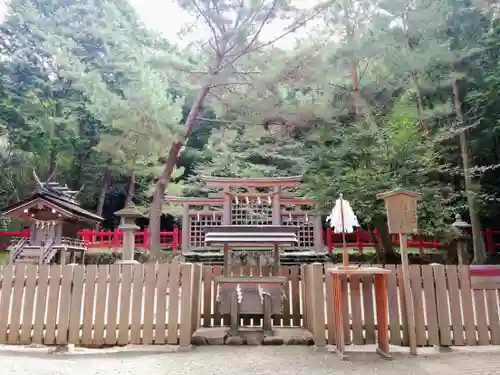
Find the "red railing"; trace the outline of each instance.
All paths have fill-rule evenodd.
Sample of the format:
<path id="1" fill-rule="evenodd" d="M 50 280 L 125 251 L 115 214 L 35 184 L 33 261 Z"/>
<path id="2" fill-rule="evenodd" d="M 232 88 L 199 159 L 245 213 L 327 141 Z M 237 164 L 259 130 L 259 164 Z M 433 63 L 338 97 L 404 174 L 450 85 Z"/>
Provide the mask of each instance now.
<path id="1" fill-rule="evenodd" d="M 112 231 L 104 230 L 97 232 L 92 229 L 86 229 L 80 230 L 77 234 L 80 239 L 86 242 L 89 248 L 108 247 L 120 247 L 123 240 L 123 233 L 117 228 Z M 373 248 L 372 236 L 369 230 L 357 228 L 355 232 L 350 234 L 346 234 L 346 238 L 347 246 L 351 248 L 357 248 L 359 253 L 363 253 L 364 248 Z M 420 254 L 423 254 L 424 250 L 428 248 L 437 248 L 441 246 L 440 242 L 435 239 L 418 235 L 412 235 L 408 241 L 408 246 L 418 249 Z M 165 248 L 170 248 L 176 252 L 181 243 L 181 233 L 179 228 L 174 228 L 173 231 L 165 231 L 161 232 L 160 245 Z M 331 228 L 325 228 L 323 238 L 329 253 L 334 249 L 342 247 L 342 235 L 334 233 Z M 484 232 L 486 248 L 491 253 L 495 253 L 500 246 L 500 231 L 494 231 L 488 227 Z M 135 241 L 136 247 L 146 248 L 149 241 L 149 231 L 147 227 L 142 231 L 136 232 Z M 25 237 L 29 236 L 29 229 L 27 228 L 18 232 L 0 232 L 0 237 Z M 399 245 L 399 240 L 398 235 L 392 235 L 392 241 L 394 245 Z M 3 241 L 5 243 L 0 243 L 0 248 L 7 248 L 11 242 Z M 373 230 L 373 237 L 378 238 L 375 230 Z"/>
<path id="2" fill-rule="evenodd" d="M 21 231 L 15 232 L 0 232 L 0 237 L 5 237 L 9 239 L 5 241 L 2 241 L 2 243 L 0 243 L 0 249 L 4 249 L 8 248 L 11 244 L 11 240 L 12 238 L 21 237 L 28 237 L 29 235 L 29 230 L 30 229 L 26 228 Z"/>
<path id="3" fill-rule="evenodd" d="M 109 247 L 120 247 L 123 241 L 123 232 L 118 229 L 120 228 L 116 228 L 112 231 L 104 230 L 97 232 L 92 229 L 86 229 L 80 230 L 77 234 L 80 239 L 86 242 L 86 243 L 89 248 Z M 160 235 L 160 246 L 166 248 L 171 248 L 175 253 L 180 245 L 181 236 L 178 228 L 174 226 L 173 231 L 163 231 Z M 135 246 L 139 248 L 147 248 L 149 241 L 149 230 L 146 226 L 144 230 L 136 232 L 135 237 Z"/>
<path id="4" fill-rule="evenodd" d="M 365 247 L 374 247 L 372 237 L 379 239 L 375 229 L 370 234 L 370 229 L 366 230 L 361 228 L 356 228 L 355 233 L 346 234 L 346 238 L 347 246 L 351 248 L 357 248 L 359 253 L 362 254 Z M 442 245 L 436 238 L 426 237 L 419 235 L 411 235 L 407 242 L 409 247 L 418 248 L 419 254 L 423 254 L 425 248 L 438 248 Z M 324 242 L 327 246 L 328 252 L 332 252 L 333 248 L 343 247 L 342 238 L 342 234 L 333 232 L 332 228 L 327 228 L 324 232 Z M 495 253 L 500 246 L 500 242 L 495 242 L 500 239 L 500 231 L 494 231 L 490 228 L 486 228 L 484 234 L 485 244 L 488 252 Z M 396 235 L 391 235 L 393 244 L 397 246 L 399 243 L 399 235 L 395 234 Z"/>

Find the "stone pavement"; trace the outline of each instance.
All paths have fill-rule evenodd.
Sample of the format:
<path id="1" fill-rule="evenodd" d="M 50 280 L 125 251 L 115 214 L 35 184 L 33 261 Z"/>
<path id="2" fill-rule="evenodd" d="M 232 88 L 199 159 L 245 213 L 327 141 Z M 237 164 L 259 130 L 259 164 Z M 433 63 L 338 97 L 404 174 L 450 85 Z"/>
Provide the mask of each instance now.
<path id="1" fill-rule="evenodd" d="M 300 375 L 306 374 L 317 375 L 486 375 L 500 375 L 500 350 L 496 350 L 470 351 L 455 350 L 451 353 L 436 354 L 428 350 L 422 350 L 417 358 L 411 358 L 405 353 L 395 353 L 393 361 L 382 360 L 375 353 L 352 353 L 347 361 L 342 361 L 333 354 L 314 351 L 314 347 L 296 346 L 203 346 L 188 352 L 161 353 L 135 352 L 104 352 L 100 354 L 81 352 L 73 354 L 52 354 L 24 351 L 0 351 L 0 361 L 1 375 L 130 375 L 134 374 L 165 375 Z"/>

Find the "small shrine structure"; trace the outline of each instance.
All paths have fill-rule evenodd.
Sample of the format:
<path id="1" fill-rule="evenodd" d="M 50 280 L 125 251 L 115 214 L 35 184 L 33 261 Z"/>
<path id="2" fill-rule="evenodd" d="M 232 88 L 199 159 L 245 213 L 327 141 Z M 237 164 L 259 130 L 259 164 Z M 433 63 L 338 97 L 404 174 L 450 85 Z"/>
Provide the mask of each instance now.
<path id="1" fill-rule="evenodd" d="M 215 250 L 205 242 L 205 228 L 214 226 L 243 225 L 275 226 L 286 225 L 297 227 L 297 243 L 291 246 L 290 249 L 323 253 L 324 247 L 321 215 L 314 211 L 315 202 L 310 199 L 297 197 L 292 191 L 301 180 L 301 176 L 266 178 L 233 178 L 202 176 L 201 179 L 207 188 L 214 191 L 206 197 L 185 197 L 165 196 L 165 202 L 174 205 L 182 205 L 181 219 L 182 235 L 181 248 L 183 253 L 194 251 Z"/>
<path id="2" fill-rule="evenodd" d="M 78 229 L 78 223 L 84 222 L 93 224 L 101 222 L 103 218 L 81 207 L 75 198 L 80 191 L 70 190 L 67 186 L 63 186 L 56 182 L 41 182 L 34 171 L 33 173 L 36 183 L 36 188 L 31 196 L 2 209 L 2 215 L 16 218 L 30 223 L 29 236 L 12 240 L 14 241 L 8 248 L 11 263 L 18 262 L 40 264 L 46 264 L 58 261 L 62 264 L 66 264 L 68 260 L 75 263 L 78 255 L 83 263 L 84 253 L 87 248 L 85 242 L 74 238 Z"/>

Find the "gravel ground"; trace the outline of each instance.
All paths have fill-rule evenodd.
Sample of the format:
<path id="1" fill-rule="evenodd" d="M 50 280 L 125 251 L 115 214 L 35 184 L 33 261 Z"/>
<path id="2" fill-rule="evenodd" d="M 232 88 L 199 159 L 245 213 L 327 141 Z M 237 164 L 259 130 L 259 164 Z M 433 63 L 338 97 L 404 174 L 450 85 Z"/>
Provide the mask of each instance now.
<path id="1" fill-rule="evenodd" d="M 140 355 L 124 354 L 109 356 L 103 354 L 94 357 L 82 356 L 47 355 L 43 356 L 0 354 L 1 375 L 79 375 L 130 375 L 135 374 L 168 375 L 290 375 L 310 373 L 316 375 L 338 375 L 343 374 L 358 375 L 430 375 L 430 373 L 415 366 L 415 360 L 404 356 L 397 356 L 392 362 L 381 359 L 375 354 L 366 354 L 356 353 L 350 356 L 350 361 L 342 361 L 333 354 L 316 352 L 310 347 L 240 347 L 201 347 L 186 353 L 147 354 Z"/>
<path id="2" fill-rule="evenodd" d="M 0 375 L 130 375 L 134 374 L 163 375 L 302 375 L 307 373 L 317 375 L 500 375 L 500 347 L 484 347 L 454 348 L 452 353 L 437 354 L 431 348 L 419 349 L 419 356 L 413 359 L 403 352 L 393 352 L 394 359 L 390 361 L 384 360 L 374 353 L 360 352 L 349 352 L 349 361 L 342 361 L 333 354 L 314 351 L 313 347 L 295 346 L 234 346 L 206 346 L 197 348 L 190 352 L 152 354 L 148 352 L 120 352 L 111 354 L 88 352 L 75 355 L 62 355 L 28 352 L 24 350 L 8 351 L 0 350 Z"/>

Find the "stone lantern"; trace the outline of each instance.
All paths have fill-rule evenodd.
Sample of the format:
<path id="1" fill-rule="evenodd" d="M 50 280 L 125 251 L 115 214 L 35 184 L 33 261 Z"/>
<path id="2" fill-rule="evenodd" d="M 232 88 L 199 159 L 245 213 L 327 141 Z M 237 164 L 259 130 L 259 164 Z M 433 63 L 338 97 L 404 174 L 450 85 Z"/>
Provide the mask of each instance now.
<path id="1" fill-rule="evenodd" d="M 123 232 L 122 260 L 115 262 L 118 264 L 137 264 L 138 262 L 134 259 L 135 247 L 135 234 L 139 228 L 135 223 L 136 219 L 144 217 L 144 215 L 138 211 L 133 202 L 130 202 L 127 206 L 120 210 L 114 213 L 115 215 L 121 218 L 121 223 L 118 228 Z"/>
<path id="2" fill-rule="evenodd" d="M 460 214 L 455 214 L 455 222 L 451 224 L 451 226 L 457 235 L 456 239 L 457 243 L 457 247 L 458 263 L 462 266 L 464 263 L 464 258 L 467 253 L 467 246 L 469 241 L 469 237 L 466 230 L 471 228 L 471 225 L 464 221 L 462 219 Z"/>

